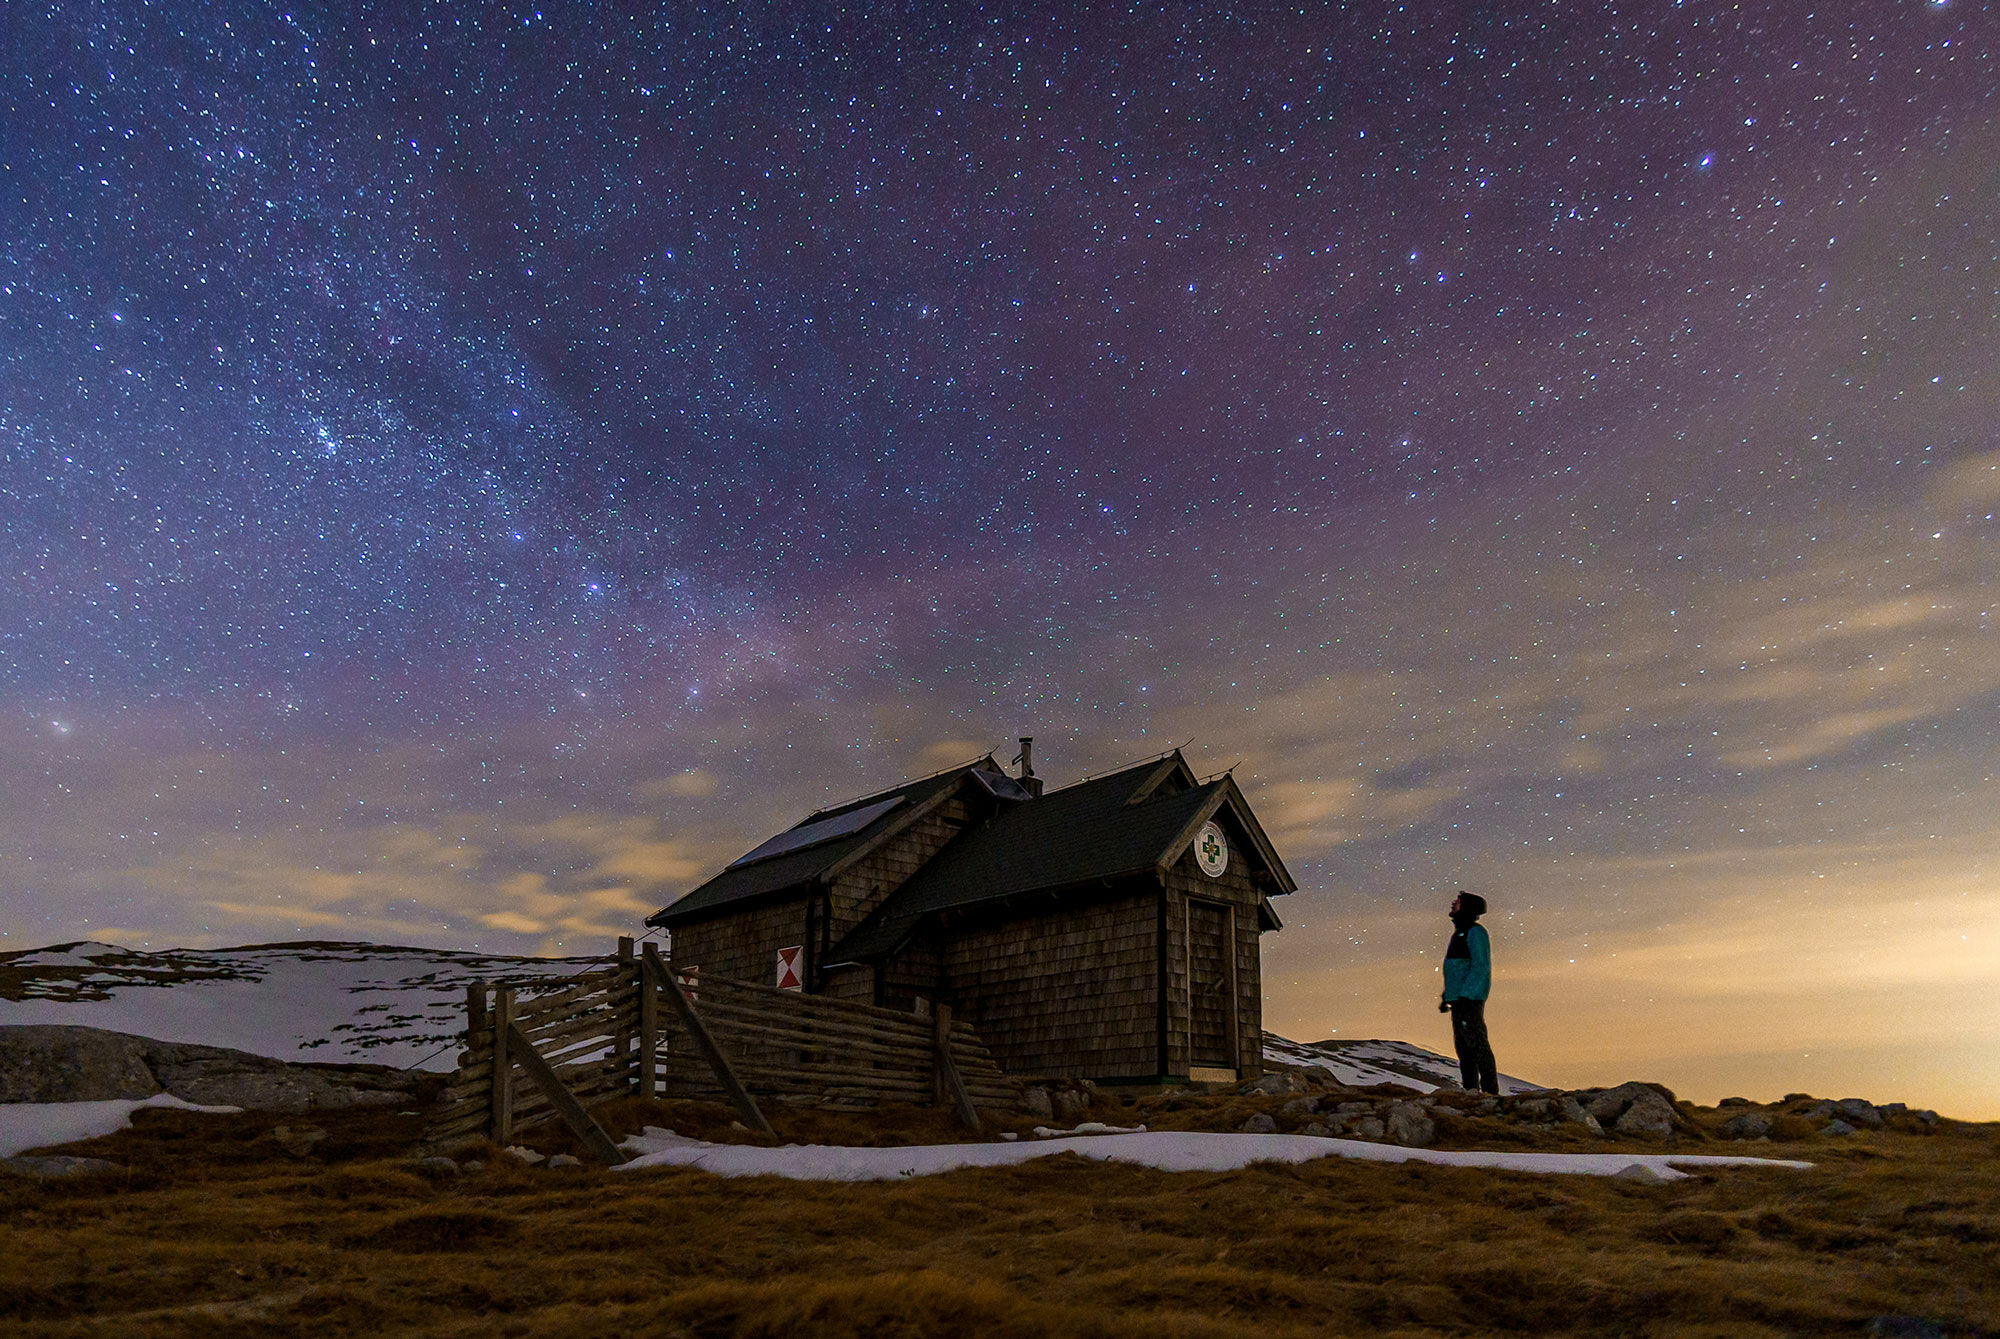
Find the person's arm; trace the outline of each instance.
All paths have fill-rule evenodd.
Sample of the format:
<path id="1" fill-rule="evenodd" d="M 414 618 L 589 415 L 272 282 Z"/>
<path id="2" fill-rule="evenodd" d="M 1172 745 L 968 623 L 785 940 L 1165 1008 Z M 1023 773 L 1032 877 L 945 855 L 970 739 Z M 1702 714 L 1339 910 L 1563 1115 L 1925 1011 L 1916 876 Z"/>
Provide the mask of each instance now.
<path id="1" fill-rule="evenodd" d="M 1467 945 L 1470 955 L 1469 967 L 1460 994 L 1465 998 L 1483 1000 L 1489 996 L 1491 979 L 1491 957 L 1489 936 L 1483 926 L 1474 925 L 1468 930 Z"/>

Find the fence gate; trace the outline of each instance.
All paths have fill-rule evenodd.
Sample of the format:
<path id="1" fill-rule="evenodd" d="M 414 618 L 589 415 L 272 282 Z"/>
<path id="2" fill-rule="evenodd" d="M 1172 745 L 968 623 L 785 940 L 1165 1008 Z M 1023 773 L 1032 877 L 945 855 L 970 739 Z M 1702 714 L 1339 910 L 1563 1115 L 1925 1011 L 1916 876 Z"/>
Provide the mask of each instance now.
<path id="1" fill-rule="evenodd" d="M 507 1144 L 520 1130 L 561 1118 L 599 1159 L 613 1164 L 623 1159 L 588 1109 L 619 1096 L 715 1098 L 731 1102 L 750 1128 L 771 1131 L 756 1099 L 855 1111 L 894 1101 L 951 1105 L 964 1123 L 978 1127 L 978 1109 L 1011 1110 L 1019 1104 L 1020 1084 L 1001 1071 L 972 1029 L 940 1006 L 928 1017 L 708 976 L 695 980 L 675 973 L 650 944 L 636 957 L 632 939 L 621 939 L 616 963 L 565 981 L 468 986 L 466 1046 L 424 1141 L 438 1149 L 484 1137 Z"/>

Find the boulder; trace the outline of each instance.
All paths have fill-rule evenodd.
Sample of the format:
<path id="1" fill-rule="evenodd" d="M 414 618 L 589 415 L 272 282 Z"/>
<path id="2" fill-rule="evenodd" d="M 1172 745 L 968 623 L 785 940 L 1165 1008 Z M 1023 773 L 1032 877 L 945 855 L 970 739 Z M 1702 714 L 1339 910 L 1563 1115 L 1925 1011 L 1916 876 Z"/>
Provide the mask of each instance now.
<path id="1" fill-rule="evenodd" d="M 1320 1098 L 1312 1096 L 1293 1098 L 1284 1104 L 1281 1110 L 1284 1115 L 1300 1115 L 1316 1113 L 1319 1109 L 1320 1103 Z"/>
<path id="2" fill-rule="evenodd" d="M 1676 1114 L 1670 1105 L 1656 1096 L 1652 1102 L 1636 1101 L 1618 1118 L 1611 1128 L 1618 1133 L 1638 1135 L 1653 1138 L 1670 1138 L 1676 1133 Z"/>
<path id="3" fill-rule="evenodd" d="M 1257 1095 L 1276 1096 L 1305 1092 L 1307 1085 L 1304 1080 L 1291 1072 L 1274 1070 L 1243 1086 L 1239 1091 L 1245 1095 Z"/>
<path id="4" fill-rule="evenodd" d="M 66 1025 L 0 1026 L 0 1102 L 44 1103 L 146 1098 L 164 1092 L 192 1103 L 286 1112 L 403 1103 L 410 1099 L 419 1081 L 416 1074 L 380 1066 L 297 1064 L 219 1047 L 167 1042 L 94 1028 Z"/>
<path id="5" fill-rule="evenodd" d="M 1049 1089 L 1038 1086 L 1030 1086 L 1023 1091 L 1021 1099 L 1021 1109 L 1029 1116 L 1039 1121 L 1048 1122 L 1054 1120 L 1054 1110 Z"/>
<path id="6" fill-rule="evenodd" d="M 1554 1113 L 1553 1103 L 1547 1099 L 1530 1099 L 1518 1102 L 1515 1107 L 1515 1114 L 1524 1120 L 1540 1122 L 1550 1120 Z"/>
<path id="7" fill-rule="evenodd" d="M 146 1039 L 94 1028 L 54 1025 L 28 1025 L 0 1028 L 0 1103 L 53 1103 L 148 1098 L 164 1091 L 145 1059 Z"/>
<path id="8" fill-rule="evenodd" d="M 1073 1124 L 1087 1116 L 1090 1108 L 1090 1096 L 1074 1089 L 1064 1088 L 1053 1095 L 1054 1116 L 1058 1121 L 1068 1124 Z"/>
<path id="9" fill-rule="evenodd" d="M 1856 1127 L 1843 1120 L 1835 1118 L 1819 1131 L 1823 1136 L 1844 1136 L 1853 1134 L 1858 1132 Z"/>
<path id="10" fill-rule="evenodd" d="M 1757 1113 L 1743 1113 L 1732 1117 L 1722 1126 L 1722 1132 L 1726 1138 L 1737 1140 L 1750 1140 L 1766 1138 L 1771 1134 L 1772 1122 L 1768 1117 Z"/>
<path id="11" fill-rule="evenodd" d="M 581 1160 L 573 1155 L 561 1153 L 550 1156 L 545 1165 L 551 1169 L 571 1168 L 583 1166 Z"/>
<path id="12" fill-rule="evenodd" d="M 1330 1137 L 1332 1132 L 1326 1125 L 1318 1121 L 1308 1123 L 1300 1129 L 1299 1134 L 1311 1137 Z"/>
<path id="13" fill-rule="evenodd" d="M 1580 1105 L 1605 1128 L 1622 1133 L 1664 1137 L 1673 1134 L 1679 1119 L 1670 1099 L 1652 1085 L 1634 1080 L 1599 1093 Z"/>
<path id="14" fill-rule="evenodd" d="M 1560 1111 L 1562 1122 L 1581 1125 L 1591 1134 L 1601 1135 L 1604 1131 L 1601 1122 L 1574 1097 L 1566 1095 L 1562 1100 Z"/>
<path id="15" fill-rule="evenodd" d="M 50 1179 L 73 1176 L 97 1175 L 121 1172 L 126 1169 L 104 1159 L 59 1155 L 47 1156 L 17 1156 L 0 1159 L 0 1167 L 11 1173 L 36 1179 Z"/>
<path id="16" fill-rule="evenodd" d="M 1386 1136 L 1391 1142 L 1408 1147 L 1425 1147 L 1434 1139 L 1436 1131 L 1435 1123 L 1417 1104 L 1405 1102 L 1391 1102 L 1384 1128 Z"/>
<path id="17" fill-rule="evenodd" d="M 1833 1104 L 1834 1110 L 1840 1118 L 1856 1126 L 1872 1129 L 1882 1129 L 1885 1122 L 1883 1112 L 1874 1105 L 1863 1099 L 1855 1098 L 1838 1099 Z"/>
<path id="18" fill-rule="evenodd" d="M 1738 1096 L 1724 1097 L 1718 1104 L 1718 1108 L 1743 1107 L 1753 1105 L 1750 1099 Z"/>
<path id="19" fill-rule="evenodd" d="M 1268 1134 L 1277 1132 L 1277 1124 L 1273 1117 L 1265 1113 L 1256 1113 L 1249 1117 L 1240 1128 L 1242 1132 L 1254 1134 Z"/>
<path id="20" fill-rule="evenodd" d="M 1385 1127 L 1383 1121 L 1373 1116 L 1364 1116 L 1352 1123 L 1351 1133 L 1360 1139 L 1379 1140 L 1385 1136 Z"/>

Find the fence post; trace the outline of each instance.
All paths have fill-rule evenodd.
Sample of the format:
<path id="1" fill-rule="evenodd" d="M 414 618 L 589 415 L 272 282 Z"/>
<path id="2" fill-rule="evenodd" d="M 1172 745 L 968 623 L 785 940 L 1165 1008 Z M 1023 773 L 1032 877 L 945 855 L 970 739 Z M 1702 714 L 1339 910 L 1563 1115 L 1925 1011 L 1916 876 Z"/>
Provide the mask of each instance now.
<path id="1" fill-rule="evenodd" d="M 660 958 L 654 945 L 647 944 L 644 951 L 643 966 L 647 979 L 666 993 L 685 1031 L 735 1105 L 742 1120 L 751 1128 L 768 1135 L 775 1133 L 740 1081 L 728 1059 L 692 1007 L 684 991 L 670 969 Z"/>
<path id="2" fill-rule="evenodd" d="M 621 1068 L 630 1068 L 634 1037 L 632 1029 L 620 1028 L 613 1034 L 611 1052 Z M 617 940 L 617 961 L 619 970 L 630 974 L 636 967 L 635 954 L 635 940 L 630 936 L 619 936 Z M 614 1006 L 618 1001 L 615 989 L 612 994 Z"/>
<path id="3" fill-rule="evenodd" d="M 637 1077 L 636 1096 L 649 1100 L 656 1096 L 658 1029 L 658 990 L 641 964 L 636 966 L 633 979 L 637 994 L 638 1042 L 637 1047 Z M 650 955 L 654 951 L 649 944 L 647 951 Z"/>
<path id="4" fill-rule="evenodd" d="M 944 1105 L 948 1102 L 955 1107 L 958 1117 L 969 1129 L 981 1129 L 980 1118 L 950 1056 L 952 1009 L 948 1004 L 937 1002 L 932 1005 L 935 1092 L 937 1104 Z"/>
<path id="5" fill-rule="evenodd" d="M 492 1098 L 492 1136 L 495 1142 L 505 1146 L 511 1143 L 513 1136 L 513 1093 L 510 1046 L 515 1010 L 515 992 L 512 986 L 501 986 L 494 991 L 492 1018 L 493 1049 Z"/>

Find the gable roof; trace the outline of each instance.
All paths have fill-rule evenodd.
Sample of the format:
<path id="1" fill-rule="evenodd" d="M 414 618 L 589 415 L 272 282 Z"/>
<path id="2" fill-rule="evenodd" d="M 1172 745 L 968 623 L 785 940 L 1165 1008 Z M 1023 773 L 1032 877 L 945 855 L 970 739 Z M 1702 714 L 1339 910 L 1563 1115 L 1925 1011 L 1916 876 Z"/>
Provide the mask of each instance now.
<path id="1" fill-rule="evenodd" d="M 826 966 L 871 959 L 899 947 L 927 916 L 1029 893 L 1162 870 L 1184 853 L 1203 823 L 1227 805 L 1284 893 L 1295 887 L 1229 776 L 1198 785 L 1177 751 L 1164 761 L 1156 760 L 1054 791 L 1030 802 L 1003 808 L 989 821 L 960 834 L 831 951 Z"/>
<path id="2" fill-rule="evenodd" d="M 803 887 L 872 850 L 947 797 L 977 769 L 1003 776 L 990 754 L 970 764 L 809 814 L 793 827 L 762 844 L 645 921 L 650 926 L 670 926 L 729 909 L 739 904 Z M 856 830 L 842 832 L 842 817 L 862 823 Z M 815 826 L 829 832 L 827 838 L 811 840 Z M 806 844 L 787 846 L 781 839 L 804 839 Z"/>

